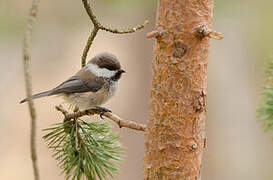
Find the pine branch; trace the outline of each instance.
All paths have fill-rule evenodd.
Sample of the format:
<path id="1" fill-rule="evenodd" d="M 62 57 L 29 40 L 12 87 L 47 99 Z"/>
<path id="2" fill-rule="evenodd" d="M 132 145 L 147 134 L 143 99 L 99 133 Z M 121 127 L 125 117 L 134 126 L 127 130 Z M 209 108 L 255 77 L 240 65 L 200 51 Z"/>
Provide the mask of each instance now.
<path id="1" fill-rule="evenodd" d="M 119 168 L 119 164 L 122 159 L 123 149 L 118 139 L 117 135 L 113 134 L 111 129 L 107 123 L 101 122 L 94 122 L 88 123 L 79 119 L 71 119 L 71 120 L 60 123 L 51 128 L 45 129 L 48 133 L 43 137 L 47 143 L 48 147 L 54 151 L 53 157 L 60 162 L 59 164 L 66 176 L 66 179 L 80 179 L 84 177 L 91 180 L 101 179 L 108 179 L 117 173 Z"/>
<path id="2" fill-rule="evenodd" d="M 257 111 L 258 117 L 261 121 L 266 131 L 267 130 L 273 130 L 273 60 L 269 60 L 265 65 L 265 74 L 266 78 L 265 83 L 263 96 L 262 101 Z"/>
<path id="3" fill-rule="evenodd" d="M 121 160 L 122 159 L 123 149 L 119 142 L 118 136 L 112 133 L 112 131 L 108 124 L 104 122 L 94 122 L 88 123 L 78 118 L 87 115 L 89 116 L 101 113 L 98 109 L 91 109 L 83 111 L 77 110 L 71 113 L 66 110 L 60 105 L 56 106 L 56 110 L 61 112 L 64 116 L 64 122 L 57 124 L 54 126 L 44 130 L 48 133 L 43 137 L 47 143 L 48 147 L 54 151 L 53 155 L 59 162 L 59 164 L 66 176 L 66 179 L 80 179 L 84 177 L 91 180 L 100 179 L 109 179 L 109 177 L 113 177 L 118 171 L 118 167 Z M 125 127 L 141 131 L 144 131 L 146 127 L 145 125 L 135 123 L 135 122 L 124 120 L 113 114 L 108 112 L 103 115 L 116 123 L 121 127 Z"/>
<path id="4" fill-rule="evenodd" d="M 83 52 L 82 57 L 81 63 L 82 67 L 84 67 L 86 63 L 86 60 L 88 52 L 92 44 L 92 43 L 96 36 L 99 30 L 103 30 L 111 33 L 118 34 L 122 34 L 133 33 L 145 27 L 148 23 L 147 19 L 143 24 L 142 24 L 132 28 L 126 29 L 119 29 L 109 28 L 102 25 L 101 24 L 97 19 L 93 12 L 88 0 L 82 0 L 84 7 L 88 15 L 94 26 L 93 30 L 90 35 L 89 37 L 86 45 Z"/>
<path id="5" fill-rule="evenodd" d="M 30 97 L 32 94 L 32 84 L 31 82 L 32 80 L 30 68 L 30 63 L 31 57 L 30 48 L 31 40 L 33 25 L 37 15 L 39 0 L 33 0 L 32 3 L 29 13 L 27 23 L 27 25 L 24 37 L 23 44 L 23 58 L 24 72 L 26 88 L 27 97 Z M 33 101 L 31 99 L 29 102 L 28 100 L 28 105 L 30 113 L 31 119 L 31 130 L 30 139 L 31 153 L 32 165 L 33 163 L 34 176 L 35 180 L 39 180 L 39 171 L 37 159 L 36 144 L 36 112 Z"/>

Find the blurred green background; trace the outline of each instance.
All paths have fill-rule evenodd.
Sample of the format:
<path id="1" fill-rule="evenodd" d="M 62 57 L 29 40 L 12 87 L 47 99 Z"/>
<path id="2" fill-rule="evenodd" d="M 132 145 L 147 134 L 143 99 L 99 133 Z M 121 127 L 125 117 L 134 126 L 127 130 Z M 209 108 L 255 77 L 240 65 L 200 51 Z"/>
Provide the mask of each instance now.
<path id="1" fill-rule="evenodd" d="M 272 136 L 264 133 L 256 117 L 256 109 L 262 87 L 262 70 L 263 60 L 272 58 L 273 41 L 273 0 L 216 0 L 214 11 L 214 29 L 225 34 L 225 38 L 221 41 L 212 40 L 210 49 L 208 87 L 208 113 L 207 124 L 208 146 L 204 155 L 202 175 L 202 180 L 268 180 L 273 179 L 273 145 Z M 89 58 L 102 51 L 108 51 L 116 54 L 127 73 L 122 77 L 117 95 L 105 105 L 114 112 L 124 118 L 136 121 L 145 124 L 149 105 L 149 90 L 151 83 L 151 67 L 153 46 L 154 42 L 146 38 L 146 33 L 153 29 L 156 10 L 156 0 L 149 1 L 141 0 L 100 0 L 91 2 L 96 15 L 103 24 L 113 27 L 130 27 L 144 22 L 147 18 L 151 22 L 145 29 L 129 35 L 114 35 L 100 31 L 96 38 L 89 54 Z M 25 95 L 25 90 L 22 65 L 22 41 L 27 15 L 31 1 L 27 0 L 14 1 L 0 0 L 0 7 L 0 108 L 0 179 L 16 180 L 21 179 L 32 179 L 32 167 L 30 157 L 29 133 L 30 123 L 27 105 L 18 103 Z M 80 58 L 92 26 L 85 12 L 81 1 L 69 0 L 41 1 L 38 18 L 35 25 L 32 44 L 32 68 L 34 92 L 39 92 L 54 87 L 68 77 L 74 74 L 80 67 Z M 35 101 L 38 117 L 38 135 L 37 140 L 40 172 L 42 179 L 64 179 L 59 167 L 42 139 L 43 134 L 42 129 L 62 120 L 62 115 L 54 110 L 54 106 L 63 102 L 60 98 L 45 98 Z M 125 180 L 142 180 L 142 168 L 144 149 L 144 133 L 129 130 L 125 128 L 120 129 L 116 128 L 126 149 L 126 158 L 121 167 L 121 171 L 116 179 Z"/>

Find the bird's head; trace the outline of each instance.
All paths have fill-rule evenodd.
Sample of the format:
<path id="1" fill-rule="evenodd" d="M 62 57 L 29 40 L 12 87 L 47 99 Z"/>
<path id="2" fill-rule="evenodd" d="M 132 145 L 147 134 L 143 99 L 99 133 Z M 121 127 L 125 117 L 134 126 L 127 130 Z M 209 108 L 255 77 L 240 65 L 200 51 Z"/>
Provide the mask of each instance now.
<path id="1" fill-rule="evenodd" d="M 125 73 L 125 72 L 121 67 L 120 63 L 115 55 L 112 54 L 107 52 L 103 52 L 92 58 L 87 64 L 88 67 L 96 76 L 110 79 L 114 81 L 118 81 L 123 73 Z"/>

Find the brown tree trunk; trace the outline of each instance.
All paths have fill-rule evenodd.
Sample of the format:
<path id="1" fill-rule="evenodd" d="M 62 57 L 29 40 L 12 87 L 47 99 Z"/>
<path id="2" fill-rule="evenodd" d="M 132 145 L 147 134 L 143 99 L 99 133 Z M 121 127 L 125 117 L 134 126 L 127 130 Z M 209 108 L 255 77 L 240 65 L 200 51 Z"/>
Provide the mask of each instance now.
<path id="1" fill-rule="evenodd" d="M 174 180 L 193 180 L 200 179 L 201 160 L 206 141 L 205 129 L 206 109 L 207 79 L 207 73 L 209 38 L 200 36 L 200 26 L 206 28 L 201 31 L 204 35 L 206 29 L 211 29 L 212 19 L 213 0 L 159 0 L 156 29 L 147 36 L 151 37 L 155 37 L 157 41 L 155 47 L 155 58 L 152 65 L 153 73 L 153 77 L 151 93 L 151 102 L 149 114 L 149 119 L 146 131 L 146 152 L 144 160 L 145 164 L 144 167 L 145 179 L 154 180 L 163 180 L 167 179 Z"/>

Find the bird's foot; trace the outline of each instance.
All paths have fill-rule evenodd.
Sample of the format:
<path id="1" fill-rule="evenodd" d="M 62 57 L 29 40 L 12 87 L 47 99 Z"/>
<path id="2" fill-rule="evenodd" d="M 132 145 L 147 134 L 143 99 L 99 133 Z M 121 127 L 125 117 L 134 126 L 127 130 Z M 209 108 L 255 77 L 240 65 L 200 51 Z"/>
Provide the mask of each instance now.
<path id="1" fill-rule="evenodd" d="M 99 111 L 100 113 L 99 114 L 101 119 L 105 119 L 103 117 L 104 113 L 108 112 L 112 112 L 112 111 L 104 107 L 96 106 L 92 109 Z"/>
<path id="2" fill-rule="evenodd" d="M 76 112 L 78 112 L 79 111 L 79 107 L 77 106 L 75 106 L 73 111 Z"/>

